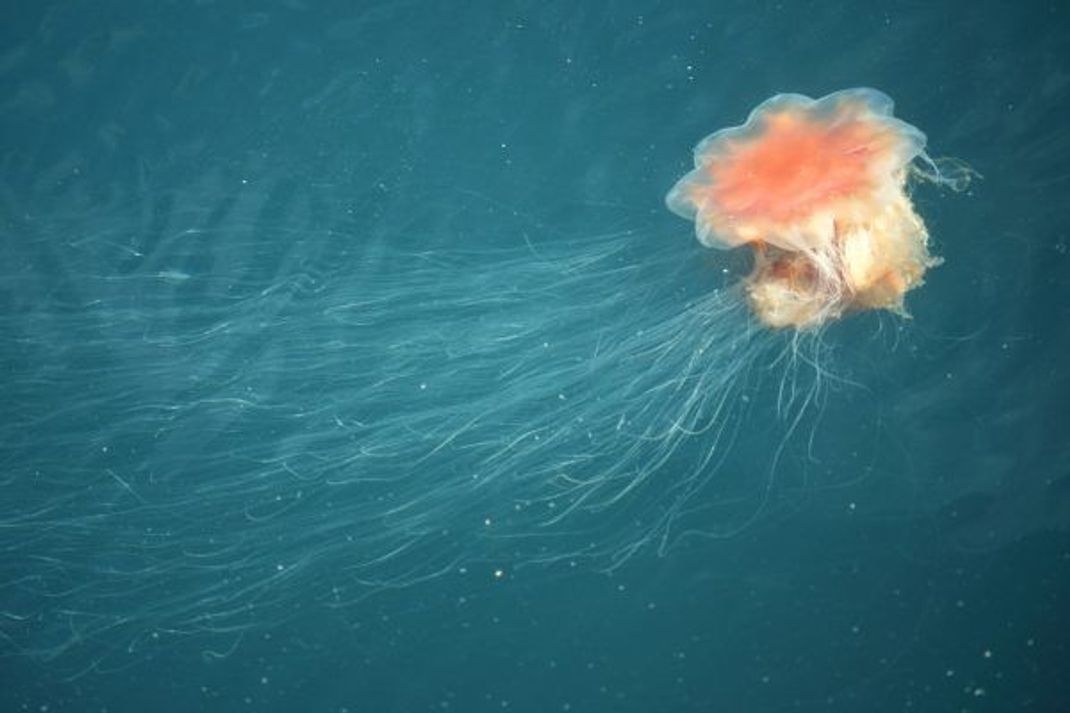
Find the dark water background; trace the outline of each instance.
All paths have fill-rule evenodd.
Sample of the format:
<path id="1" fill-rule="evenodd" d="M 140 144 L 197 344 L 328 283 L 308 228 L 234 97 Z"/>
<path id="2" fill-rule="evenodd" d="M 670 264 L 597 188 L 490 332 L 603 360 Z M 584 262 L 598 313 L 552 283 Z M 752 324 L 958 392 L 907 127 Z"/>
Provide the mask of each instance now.
<path id="1" fill-rule="evenodd" d="M 0 709 L 15 711 L 949 711 L 1066 710 L 1070 525 L 1067 330 L 1070 289 L 1070 14 L 1063 3 L 657 3 L 473 3 L 188 2 L 144 4 L 108 2 L 7 6 L 0 28 L 0 297 L 7 334 L 0 334 L 3 499 L 0 550 Z M 808 436 L 791 442 L 779 466 L 780 501 L 730 536 L 681 538 L 664 557 L 647 550 L 610 574 L 580 565 L 520 566 L 508 561 L 473 562 L 475 577 L 443 575 L 336 609 L 320 605 L 313 583 L 286 582 L 296 611 L 232 637 L 175 636 L 159 647 L 102 632 L 106 660 L 87 652 L 54 658 L 27 654 L 58 642 L 53 624 L 36 640 L 23 632 L 78 605 L 77 588 L 125 563 L 94 558 L 117 547 L 87 513 L 83 535 L 52 548 L 50 511 L 71 521 L 82 503 L 99 502 L 102 472 L 140 463 L 180 473 L 227 423 L 207 421 L 149 455 L 130 456 L 110 437 L 111 397 L 157 388 L 134 381 L 142 348 L 136 334 L 108 332 L 119 312 L 90 316 L 94 302 L 165 312 L 180 335 L 226 317 L 190 284 L 217 277 L 237 294 L 262 292 L 285 277 L 282 266 L 362 263 L 398 246 L 430 250 L 515 244 L 518 236 L 567 246 L 579 236 L 625 228 L 654 240 L 692 241 L 688 227 L 662 208 L 663 193 L 687 167 L 691 145 L 711 130 L 741 122 L 751 107 L 779 91 L 821 94 L 851 86 L 874 86 L 895 98 L 897 114 L 928 133 L 932 154 L 960 156 L 984 176 L 964 195 L 919 187 L 915 199 L 946 262 L 911 299 L 909 323 L 863 315 L 829 331 L 833 368 L 865 386 L 834 388 Z M 758 408 L 747 414 L 728 468 L 743 480 L 782 438 L 783 422 Z M 175 364 L 175 380 L 195 374 L 204 397 L 284 338 L 270 333 L 209 365 Z M 54 561 L 86 563 L 63 596 L 32 598 L 24 579 Z M 118 581 L 113 597 L 135 617 L 149 599 L 166 603 L 171 582 L 126 591 Z M 212 518 L 214 503 L 181 496 L 182 478 L 169 481 L 178 517 Z M 34 481 L 42 463 L 76 472 L 41 493 Z M 277 433 L 230 431 L 236 453 L 277 437 Z M 148 275 L 164 288 L 154 299 L 138 280 Z M 184 215 L 197 230 L 175 237 Z M 102 349 L 79 349 L 91 333 Z"/>

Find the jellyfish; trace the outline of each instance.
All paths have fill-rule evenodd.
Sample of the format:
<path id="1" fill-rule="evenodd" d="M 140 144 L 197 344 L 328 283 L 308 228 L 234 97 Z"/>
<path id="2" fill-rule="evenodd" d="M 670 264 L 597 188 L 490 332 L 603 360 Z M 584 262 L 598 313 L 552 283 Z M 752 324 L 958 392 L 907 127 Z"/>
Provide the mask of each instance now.
<path id="1" fill-rule="evenodd" d="M 5 245 L 18 307 L 0 314 L 0 327 L 22 350 L 0 392 L 14 415 L 0 424 L 0 442 L 9 444 L 0 517 L 6 540 L 0 563 L 0 643 L 42 661 L 67 661 L 74 673 L 121 667 L 162 647 L 197 639 L 208 657 L 229 655 L 242 639 L 319 605 L 359 619 L 368 596 L 446 578 L 463 591 L 527 567 L 617 569 L 643 552 L 665 553 L 691 537 L 730 537 L 755 522 L 772 499 L 777 460 L 820 392 L 822 339 L 823 327 L 851 312 L 877 308 L 902 313 L 904 296 L 936 262 L 905 189 L 911 175 L 952 182 L 924 153 L 924 135 L 891 115 L 891 101 L 875 90 L 855 89 L 816 100 L 785 94 L 762 104 L 744 126 L 715 133 L 696 149 L 696 167 L 668 193 L 668 207 L 693 220 L 702 246 L 747 246 L 755 257 L 747 278 L 709 269 L 702 247 L 647 223 L 596 233 L 604 216 L 587 216 L 577 234 L 554 240 L 544 225 L 468 192 L 427 194 L 402 185 L 393 195 L 407 210 L 374 210 L 392 195 L 378 188 L 364 197 L 369 210 L 356 211 L 328 185 L 294 188 L 291 170 L 221 192 L 211 174 L 144 213 L 108 203 L 94 213 L 70 209 Z M 778 428 L 755 428 L 750 416 L 778 420 Z M 28 263 L 66 267 L 28 274 Z M 68 246 L 56 236 L 86 235 Z"/>
<path id="2" fill-rule="evenodd" d="M 913 126 L 892 116 L 893 102 L 887 95 L 868 87 L 838 91 L 816 100 L 797 94 L 778 94 L 757 106 L 743 125 L 720 130 L 703 139 L 694 150 L 695 167 L 670 190 L 665 200 L 672 211 L 695 222 L 695 231 L 702 245 L 725 249 L 746 245 L 754 252 L 753 268 L 745 283 L 746 299 L 757 318 L 770 328 L 815 329 L 852 311 L 882 309 L 905 315 L 904 294 L 922 284 L 926 271 L 941 261 L 929 253 L 927 228 L 915 210 L 905 187 L 912 173 L 942 180 L 938 168 L 925 153 L 926 136 Z"/>

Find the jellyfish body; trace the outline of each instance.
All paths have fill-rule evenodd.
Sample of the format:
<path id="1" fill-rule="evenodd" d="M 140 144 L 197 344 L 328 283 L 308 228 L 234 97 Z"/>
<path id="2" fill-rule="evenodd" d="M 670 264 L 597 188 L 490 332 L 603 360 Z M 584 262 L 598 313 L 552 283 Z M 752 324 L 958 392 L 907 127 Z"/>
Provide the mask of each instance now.
<path id="1" fill-rule="evenodd" d="M 892 99 L 873 89 L 859 88 L 837 92 L 816 100 L 797 94 L 779 94 L 758 106 L 743 125 L 718 131 L 701 141 L 695 149 L 695 167 L 670 190 L 665 201 L 673 212 L 695 221 L 696 236 L 704 245 L 726 249 L 748 244 L 756 257 L 745 287 L 753 313 L 770 328 L 814 329 L 853 310 L 882 309 L 903 313 L 904 293 L 921 284 L 925 271 L 939 262 L 928 252 L 928 233 L 904 189 L 914 160 L 924 156 L 925 136 L 920 130 L 892 116 Z"/>

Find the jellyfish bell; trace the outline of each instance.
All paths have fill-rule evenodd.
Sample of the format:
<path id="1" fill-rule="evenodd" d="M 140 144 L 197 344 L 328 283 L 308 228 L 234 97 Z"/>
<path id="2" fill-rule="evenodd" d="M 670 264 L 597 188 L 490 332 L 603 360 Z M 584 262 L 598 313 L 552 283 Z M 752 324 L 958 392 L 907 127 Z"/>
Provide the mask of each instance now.
<path id="1" fill-rule="evenodd" d="M 905 293 L 921 284 L 926 270 L 940 262 L 928 252 L 928 231 L 905 192 L 914 161 L 925 160 L 925 134 L 892 115 L 893 101 L 881 92 L 865 87 L 836 92 L 816 100 L 797 94 L 779 94 L 757 106 L 743 125 L 724 129 L 705 138 L 695 149 L 695 168 L 678 181 L 665 198 L 670 210 L 694 221 L 697 238 L 705 246 L 728 249 L 746 245 L 754 251 L 754 266 L 744 285 L 750 307 L 760 321 L 771 328 L 815 329 L 854 310 L 884 309 L 903 314 Z"/>

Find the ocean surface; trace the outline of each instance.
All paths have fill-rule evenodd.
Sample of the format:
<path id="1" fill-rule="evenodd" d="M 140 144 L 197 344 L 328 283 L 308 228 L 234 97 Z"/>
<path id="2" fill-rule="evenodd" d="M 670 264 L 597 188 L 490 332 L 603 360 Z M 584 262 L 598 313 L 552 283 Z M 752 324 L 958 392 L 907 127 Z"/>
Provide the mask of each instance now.
<path id="1" fill-rule="evenodd" d="M 1070 703 L 1070 129 L 1070 7 L 1060 2 L 311 2 L 99 2 L 8 3 L 0 38 L 0 711 L 125 713 L 138 711 L 471 712 L 1065 711 Z M 895 100 L 895 115 L 926 133 L 929 157 L 955 159 L 977 174 L 963 191 L 914 176 L 908 188 L 942 261 L 906 299 L 907 315 L 860 312 L 811 333 L 767 330 L 749 316 L 741 283 L 749 268 L 747 252 L 706 249 L 664 202 L 667 190 L 693 166 L 692 147 L 779 92 L 816 96 L 870 86 Z"/>

